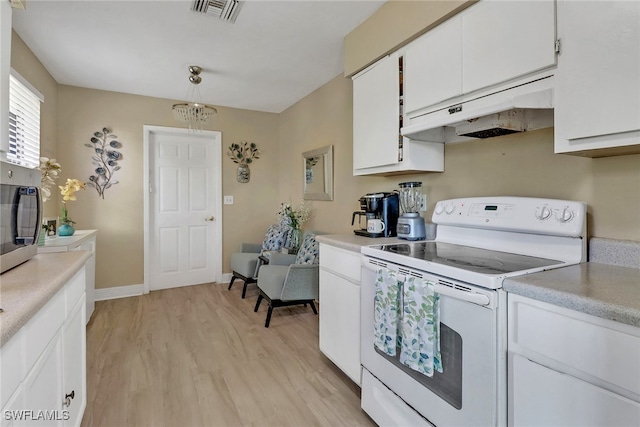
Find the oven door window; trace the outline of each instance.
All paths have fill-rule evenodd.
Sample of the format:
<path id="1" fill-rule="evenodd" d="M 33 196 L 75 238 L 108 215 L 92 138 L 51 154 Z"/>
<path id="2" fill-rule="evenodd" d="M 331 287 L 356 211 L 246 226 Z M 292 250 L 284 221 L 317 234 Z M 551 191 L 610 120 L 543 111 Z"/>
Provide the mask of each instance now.
<path id="1" fill-rule="evenodd" d="M 463 346 L 462 338 L 458 333 L 444 324 L 440 322 L 440 339 L 443 373 L 435 372 L 432 377 L 428 377 L 419 373 L 403 364 L 399 360 L 399 356 L 391 357 L 374 347 L 376 352 L 414 379 L 427 388 L 456 409 L 462 409 L 462 364 Z M 400 349 L 398 346 L 396 354 L 400 355 Z"/>

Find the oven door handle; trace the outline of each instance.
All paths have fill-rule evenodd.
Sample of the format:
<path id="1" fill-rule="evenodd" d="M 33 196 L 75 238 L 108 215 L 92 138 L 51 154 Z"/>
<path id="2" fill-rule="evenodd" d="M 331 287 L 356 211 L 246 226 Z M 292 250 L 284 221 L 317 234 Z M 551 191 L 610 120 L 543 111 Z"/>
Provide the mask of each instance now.
<path id="1" fill-rule="evenodd" d="M 468 302 L 483 306 L 486 306 L 490 304 L 490 298 L 486 295 L 478 293 L 473 293 L 454 289 L 445 285 L 435 284 L 435 292 L 441 295 L 443 295 Z"/>

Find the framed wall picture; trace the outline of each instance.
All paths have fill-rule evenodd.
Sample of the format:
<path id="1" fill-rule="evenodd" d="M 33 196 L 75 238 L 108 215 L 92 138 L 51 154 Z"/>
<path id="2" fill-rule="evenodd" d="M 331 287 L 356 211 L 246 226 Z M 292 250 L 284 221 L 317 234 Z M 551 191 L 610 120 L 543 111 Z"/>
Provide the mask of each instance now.
<path id="1" fill-rule="evenodd" d="M 57 218 L 55 217 L 45 217 L 47 218 L 43 218 L 43 227 L 45 230 L 46 237 L 55 237 L 57 232 Z"/>

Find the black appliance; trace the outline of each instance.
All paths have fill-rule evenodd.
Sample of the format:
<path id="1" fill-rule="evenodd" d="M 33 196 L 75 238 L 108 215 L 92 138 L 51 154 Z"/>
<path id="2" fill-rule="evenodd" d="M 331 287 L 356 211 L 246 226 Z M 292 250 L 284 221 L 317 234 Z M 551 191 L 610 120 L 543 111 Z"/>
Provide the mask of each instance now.
<path id="1" fill-rule="evenodd" d="M 385 229 L 379 233 L 372 232 L 368 232 L 366 228 L 353 230 L 356 235 L 368 237 L 395 237 L 399 213 L 399 198 L 397 192 L 379 192 L 377 193 L 368 193 L 359 199 L 360 204 L 368 221 L 371 219 L 380 219 L 385 225 Z M 362 215 L 358 212 L 354 212 L 352 220 L 352 225 L 356 215 Z"/>

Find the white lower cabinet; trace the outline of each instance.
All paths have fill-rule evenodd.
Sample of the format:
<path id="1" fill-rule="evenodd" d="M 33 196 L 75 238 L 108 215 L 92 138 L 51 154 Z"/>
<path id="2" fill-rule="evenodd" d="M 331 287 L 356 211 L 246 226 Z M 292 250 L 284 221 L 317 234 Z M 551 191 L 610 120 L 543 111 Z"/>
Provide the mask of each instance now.
<path id="1" fill-rule="evenodd" d="M 546 367 L 517 354 L 511 359 L 511 373 L 514 377 L 514 386 L 510 397 L 513 415 L 510 425 L 519 426 L 640 426 L 640 404 L 629 399 L 561 372 Z"/>
<path id="2" fill-rule="evenodd" d="M 72 237 L 54 237 L 46 238 L 43 246 L 38 246 L 38 253 L 50 253 L 76 251 L 87 251 L 91 253 L 91 258 L 87 261 L 85 266 L 86 272 L 86 286 L 85 290 L 86 296 L 86 323 L 88 323 L 95 308 L 95 274 L 97 230 L 77 230 Z"/>
<path id="3" fill-rule="evenodd" d="M 360 344 L 360 254 L 355 252 L 320 243 L 320 248 L 319 323 L 319 349 L 348 376 L 357 384 L 361 385 Z"/>
<path id="4" fill-rule="evenodd" d="M 86 406 L 86 375 L 85 282 L 86 274 L 84 266 L 0 349 L 0 361 L 2 380 L 2 393 L 0 397 L 3 410 L 0 419 L 0 426 L 79 426 Z"/>
<path id="5" fill-rule="evenodd" d="M 589 315 L 509 293 L 508 314 L 509 321 L 508 368 L 508 418 L 510 426 L 640 426 L 640 328 Z"/>
<path id="6" fill-rule="evenodd" d="M 32 415 L 25 414 L 25 418 L 28 422 L 31 417 L 36 424 L 41 418 L 46 419 L 48 425 L 62 426 L 63 411 L 61 395 L 62 385 L 62 346 L 60 333 L 56 335 L 31 371 L 27 376 L 23 384 L 23 392 L 25 397 L 23 410 L 27 411 L 31 411 Z"/>
<path id="7" fill-rule="evenodd" d="M 74 310 L 68 318 L 65 324 L 62 336 L 63 352 L 63 402 L 63 406 L 64 410 L 68 411 L 68 417 L 63 424 L 66 426 L 79 426 L 86 406 L 86 344 L 85 297 L 83 296 L 78 302 Z"/>

